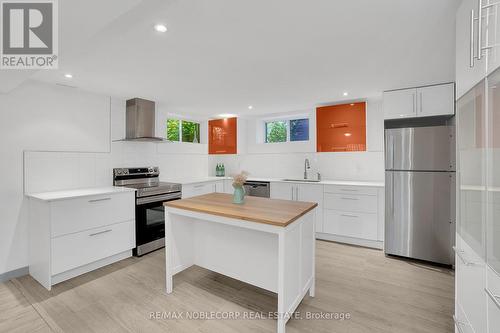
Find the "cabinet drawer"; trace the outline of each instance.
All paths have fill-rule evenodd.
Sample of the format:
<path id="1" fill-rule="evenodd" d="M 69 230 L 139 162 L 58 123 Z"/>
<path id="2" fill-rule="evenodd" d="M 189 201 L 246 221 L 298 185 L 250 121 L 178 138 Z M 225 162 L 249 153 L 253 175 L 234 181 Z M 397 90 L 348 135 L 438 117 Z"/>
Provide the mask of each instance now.
<path id="1" fill-rule="evenodd" d="M 104 195 L 52 202 L 51 205 L 51 236 L 55 237 L 103 226 L 135 219 L 135 194 L 131 192 L 116 194 Z"/>
<path id="2" fill-rule="evenodd" d="M 211 183 L 203 183 L 193 184 L 183 185 L 182 190 L 182 198 L 188 198 L 201 195 L 212 193 L 216 191 L 216 186 L 214 182 L 209 182 Z"/>
<path id="3" fill-rule="evenodd" d="M 346 194 L 341 194 L 325 193 L 324 200 L 324 206 L 326 209 L 330 209 L 342 211 L 356 212 L 375 213 L 377 212 L 377 196 L 360 195 Z"/>
<path id="4" fill-rule="evenodd" d="M 376 196 L 378 192 L 378 189 L 373 187 L 353 186 L 330 185 L 325 185 L 324 190 L 325 193 L 346 194 L 353 194 L 372 195 Z"/>
<path id="5" fill-rule="evenodd" d="M 377 214 L 347 212 L 332 210 L 325 210 L 324 215 L 323 228 L 323 232 L 338 235 L 365 239 L 376 240 L 377 238 Z"/>
<path id="6" fill-rule="evenodd" d="M 51 268 L 52 276 L 74 268 L 88 264 L 93 262 L 131 249 L 135 247 L 135 221 L 124 222 L 68 235 L 57 237 L 52 239 L 51 247 L 52 253 L 52 264 Z"/>

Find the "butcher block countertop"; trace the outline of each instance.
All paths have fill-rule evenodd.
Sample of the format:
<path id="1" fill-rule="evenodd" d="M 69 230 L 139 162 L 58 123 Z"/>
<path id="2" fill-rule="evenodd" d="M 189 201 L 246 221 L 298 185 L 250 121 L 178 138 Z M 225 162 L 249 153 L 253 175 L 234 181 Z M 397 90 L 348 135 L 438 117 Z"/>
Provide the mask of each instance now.
<path id="1" fill-rule="evenodd" d="M 233 197 L 231 194 L 219 193 L 211 193 L 203 195 L 180 200 L 166 202 L 163 206 L 174 208 L 187 210 L 231 218 L 260 223 L 284 227 L 291 223 L 315 208 L 318 203 L 283 200 L 246 196 L 244 204 L 232 204 Z"/>

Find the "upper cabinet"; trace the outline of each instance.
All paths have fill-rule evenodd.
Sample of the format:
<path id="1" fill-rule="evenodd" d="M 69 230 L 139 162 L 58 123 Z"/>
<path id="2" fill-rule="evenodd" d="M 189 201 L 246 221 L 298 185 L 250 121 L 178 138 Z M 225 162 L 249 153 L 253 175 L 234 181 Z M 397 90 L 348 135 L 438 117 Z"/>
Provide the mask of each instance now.
<path id="1" fill-rule="evenodd" d="M 208 124 L 209 138 L 209 154 L 237 154 L 237 118 L 225 118 L 223 119 L 209 120 Z"/>
<path id="2" fill-rule="evenodd" d="M 478 16 L 480 0 L 467 0 L 463 0 L 457 12 L 456 19 L 456 79 L 457 91 L 456 98 L 458 99 L 485 77 L 487 72 L 487 62 L 484 52 L 478 52 L 478 48 L 485 46 L 485 33 L 484 15 Z M 481 33 L 479 33 L 479 22 L 481 25 Z M 481 4 L 486 1 L 481 0 Z M 481 22 L 477 18 L 481 17 Z M 481 10 L 482 14 L 486 11 Z"/>
<path id="3" fill-rule="evenodd" d="M 454 93 L 454 83 L 417 88 L 417 108 L 416 112 L 418 117 L 446 115 L 453 115 L 455 110 Z"/>
<path id="4" fill-rule="evenodd" d="M 415 88 L 396 90 L 384 92 L 384 119 L 396 119 L 448 115 L 454 115 L 454 83 L 437 85 Z"/>
<path id="5" fill-rule="evenodd" d="M 317 108 L 316 112 L 317 132 L 317 152 L 333 152 L 356 151 L 366 151 L 366 102 L 354 103 L 321 107 Z"/>
<path id="6" fill-rule="evenodd" d="M 405 89 L 401 90 L 390 91 L 384 92 L 384 119 L 394 119 L 410 117 L 416 117 L 416 89 Z"/>
<path id="7" fill-rule="evenodd" d="M 456 21 L 456 67 L 457 99 L 461 97 L 487 75 L 493 72 L 500 67 L 500 1 L 496 0 L 463 0 L 457 12 Z"/>

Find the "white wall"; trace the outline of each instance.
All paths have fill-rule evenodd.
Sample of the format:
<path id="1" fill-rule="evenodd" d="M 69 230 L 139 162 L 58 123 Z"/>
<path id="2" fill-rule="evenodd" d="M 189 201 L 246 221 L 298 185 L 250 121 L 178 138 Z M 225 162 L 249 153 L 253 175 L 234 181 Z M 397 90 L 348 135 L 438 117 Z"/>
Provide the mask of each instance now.
<path id="1" fill-rule="evenodd" d="M 82 91 L 78 89 L 28 81 L 10 93 L 0 96 L 0 151 L 2 158 L 0 168 L 0 274 L 27 266 L 27 255 L 28 251 L 27 230 L 28 225 L 27 202 L 23 194 L 23 169 L 25 174 L 27 191 L 34 192 L 70 188 L 112 185 L 112 167 L 129 167 L 151 165 L 158 165 L 164 178 L 186 177 L 190 176 L 199 177 L 206 176 L 208 165 L 206 138 L 206 125 L 202 125 L 203 144 L 169 143 L 156 144 L 152 143 L 111 142 L 125 137 L 125 101 Z M 164 134 L 163 122 L 168 113 L 162 105 L 157 105 L 157 131 Z"/>
<path id="2" fill-rule="evenodd" d="M 244 118 L 238 120 L 246 124 L 245 140 L 246 150 L 240 150 L 240 144 L 238 148 L 238 155 L 209 155 L 209 174 L 214 176 L 216 163 L 225 163 L 226 174 L 234 173 L 244 169 L 250 173 L 250 177 L 279 178 L 303 178 L 304 164 L 305 157 L 311 161 L 311 176 L 320 171 L 322 179 L 384 181 L 384 162 L 383 149 L 384 141 L 383 137 L 384 125 L 382 105 L 382 101 L 378 99 L 369 99 L 367 103 L 367 152 L 350 152 L 316 153 L 316 118 L 314 109 L 285 113 L 289 115 L 310 116 L 310 140 L 305 142 L 297 142 L 266 144 L 259 140 L 259 135 L 263 137 L 262 127 L 263 129 L 262 116 Z"/>

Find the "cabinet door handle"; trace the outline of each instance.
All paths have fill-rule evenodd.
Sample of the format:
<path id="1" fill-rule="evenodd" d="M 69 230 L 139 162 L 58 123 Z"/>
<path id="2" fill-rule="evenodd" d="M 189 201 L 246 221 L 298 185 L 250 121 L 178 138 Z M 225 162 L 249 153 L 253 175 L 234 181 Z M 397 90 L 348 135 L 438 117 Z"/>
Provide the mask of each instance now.
<path id="1" fill-rule="evenodd" d="M 91 237 L 102 234 L 107 233 L 112 231 L 112 229 L 109 229 L 99 232 L 89 234 L 90 238 Z"/>
<path id="2" fill-rule="evenodd" d="M 343 197 L 340 199 L 347 200 L 360 200 L 357 198 L 351 198 L 347 197 Z"/>
<path id="3" fill-rule="evenodd" d="M 192 188 L 198 189 L 201 188 L 205 186 L 204 184 L 199 184 L 201 185 L 196 185 Z"/>
<path id="4" fill-rule="evenodd" d="M 423 107 L 423 96 L 422 92 L 419 92 L 419 98 L 420 100 L 419 105 L 420 113 L 422 113 Z"/>
<path id="5" fill-rule="evenodd" d="M 414 92 L 412 95 L 412 102 L 413 112 L 416 113 L 416 95 Z"/>
<path id="6" fill-rule="evenodd" d="M 89 203 L 93 203 L 98 202 L 111 200 L 111 198 L 110 197 L 106 198 L 94 199 L 88 200 Z"/>
<path id="7" fill-rule="evenodd" d="M 460 333 L 464 333 L 462 327 L 463 326 L 467 325 L 466 324 L 459 321 L 458 320 L 455 315 L 453 315 L 453 319 L 458 332 Z"/>
<path id="8" fill-rule="evenodd" d="M 470 62 L 469 64 L 470 68 L 473 68 L 474 66 L 474 10 L 471 10 L 470 17 L 470 55 L 469 53 L 470 58 Z"/>
<path id="9" fill-rule="evenodd" d="M 500 296 L 494 294 L 487 288 L 485 288 L 485 291 L 487 294 L 499 309 L 500 309 Z"/>
<path id="10" fill-rule="evenodd" d="M 356 215 L 346 214 L 341 214 L 341 216 L 354 218 L 358 218 L 360 217 Z"/>
<path id="11" fill-rule="evenodd" d="M 473 266 L 478 264 L 468 261 L 464 256 L 464 251 L 459 249 L 454 246 L 453 245 L 453 249 L 454 251 L 463 263 L 464 265 L 469 266 Z"/>
<path id="12" fill-rule="evenodd" d="M 356 192 L 359 190 L 355 189 L 346 189 L 342 188 L 344 189 L 340 189 L 341 191 L 348 192 Z"/>
<path id="13" fill-rule="evenodd" d="M 478 32 L 477 51 L 477 59 L 480 60 L 482 59 L 482 12 L 483 7 L 482 2 L 484 1 L 480 0 L 478 2 Z"/>

